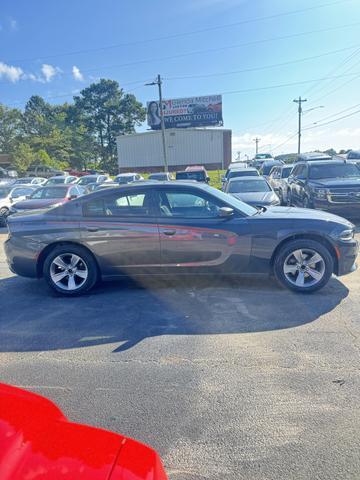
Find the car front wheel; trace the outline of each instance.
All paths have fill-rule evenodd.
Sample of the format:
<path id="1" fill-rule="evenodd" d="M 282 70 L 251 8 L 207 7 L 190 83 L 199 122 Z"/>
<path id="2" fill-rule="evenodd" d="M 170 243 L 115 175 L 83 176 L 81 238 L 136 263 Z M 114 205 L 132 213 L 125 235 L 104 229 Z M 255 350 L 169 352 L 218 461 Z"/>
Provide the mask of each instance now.
<path id="1" fill-rule="evenodd" d="M 274 273 L 279 282 L 286 287 L 297 292 L 302 292 L 309 293 L 320 289 L 327 284 L 333 272 L 334 264 L 332 256 L 328 249 L 322 243 L 312 240 L 301 239 L 288 242 L 281 248 L 276 257 L 274 263 Z"/>
<path id="2" fill-rule="evenodd" d="M 58 293 L 67 296 L 74 296 L 79 295 L 91 289 L 96 283 L 98 276 L 98 272 L 96 262 L 90 253 L 84 247 L 73 245 L 62 245 L 54 248 L 45 259 L 43 270 L 44 277 L 51 288 Z"/>

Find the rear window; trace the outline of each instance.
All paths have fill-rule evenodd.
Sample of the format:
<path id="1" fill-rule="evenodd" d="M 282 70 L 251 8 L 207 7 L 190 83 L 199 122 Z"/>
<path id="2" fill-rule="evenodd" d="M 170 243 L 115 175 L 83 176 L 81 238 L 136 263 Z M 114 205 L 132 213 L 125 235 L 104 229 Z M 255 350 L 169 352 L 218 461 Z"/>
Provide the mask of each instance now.
<path id="1" fill-rule="evenodd" d="M 259 175 L 258 171 L 251 170 L 247 171 L 245 170 L 243 171 L 230 171 L 228 177 L 228 178 L 232 178 L 248 176 L 257 176 Z"/>
<path id="2" fill-rule="evenodd" d="M 229 186 L 228 193 L 241 193 L 262 192 L 266 192 L 270 191 L 270 187 L 265 180 L 260 179 L 258 180 L 245 180 L 230 182 Z"/>
<path id="3" fill-rule="evenodd" d="M 32 199 L 47 199 L 60 198 L 64 198 L 66 195 L 68 190 L 67 188 L 49 187 L 45 187 L 39 189 L 34 192 L 31 196 Z"/>
<path id="4" fill-rule="evenodd" d="M 188 180 L 205 181 L 206 177 L 205 172 L 203 171 L 198 171 L 194 172 L 177 172 L 176 175 L 176 179 L 179 180 Z"/>

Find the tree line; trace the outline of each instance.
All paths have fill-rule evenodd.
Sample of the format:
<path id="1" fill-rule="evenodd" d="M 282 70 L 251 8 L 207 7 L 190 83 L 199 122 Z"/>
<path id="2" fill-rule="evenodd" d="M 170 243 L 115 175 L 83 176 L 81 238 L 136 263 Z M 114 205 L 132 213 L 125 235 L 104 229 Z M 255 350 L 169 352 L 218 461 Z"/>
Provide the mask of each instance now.
<path id="1" fill-rule="evenodd" d="M 117 82 L 113 80 L 102 79 L 92 84 L 73 97 L 73 102 L 54 105 L 47 102 L 40 96 L 32 96 L 26 104 L 24 110 L 13 108 L 0 104 L 0 152 L 11 154 L 13 165 L 20 174 L 24 173 L 33 164 L 43 164 L 61 169 L 68 168 L 78 169 L 97 168 L 112 173 L 117 173 L 116 136 L 135 132 L 135 127 L 141 124 L 145 119 L 146 112 L 143 106 L 134 95 L 124 93 Z"/>

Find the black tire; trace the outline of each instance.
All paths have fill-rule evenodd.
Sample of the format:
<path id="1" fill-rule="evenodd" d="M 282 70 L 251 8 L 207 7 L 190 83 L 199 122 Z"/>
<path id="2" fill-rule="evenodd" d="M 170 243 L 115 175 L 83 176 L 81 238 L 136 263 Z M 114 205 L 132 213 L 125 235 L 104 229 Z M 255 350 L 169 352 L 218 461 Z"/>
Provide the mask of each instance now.
<path id="1" fill-rule="evenodd" d="M 65 296 L 78 296 L 88 291 L 97 283 L 99 276 L 98 268 L 95 260 L 89 251 L 83 247 L 75 245 L 61 245 L 54 247 L 47 256 L 44 262 L 43 269 L 43 274 L 46 281 L 53 291 Z M 71 268 L 70 262 L 73 256 L 79 257 L 76 270 L 83 273 L 78 277 L 75 271 L 70 274 L 65 274 L 63 281 L 57 283 L 53 280 L 54 270 L 55 268 L 59 268 L 59 273 L 65 273 L 65 271 L 62 267 L 58 267 L 54 262 L 57 257 L 61 257 L 67 265 Z M 66 289 L 66 284 L 70 284 L 69 276 L 73 277 L 75 284 L 75 288 L 71 289 Z M 83 277 L 86 271 L 87 276 L 85 280 Z M 64 260 L 68 258 L 69 260 L 69 264 Z"/>
<path id="2" fill-rule="evenodd" d="M 321 243 L 314 240 L 300 239 L 287 242 L 278 251 L 274 260 L 274 273 L 278 281 L 284 286 L 291 290 L 301 293 L 310 293 L 318 290 L 324 287 L 328 282 L 334 270 L 334 260 L 328 248 Z M 292 252 L 302 250 L 304 251 L 311 250 L 320 255 L 323 263 L 319 262 L 323 270 L 321 273 L 322 277 L 315 284 L 311 284 L 311 280 L 315 281 L 312 276 L 305 272 L 306 277 L 305 282 L 309 279 L 309 283 L 302 286 L 296 285 L 287 278 L 294 276 L 294 281 L 297 279 L 296 274 L 291 273 L 286 276 L 284 269 L 286 265 L 291 267 L 293 266 L 286 263 Z M 312 273 L 315 269 L 311 269 Z M 296 273 L 300 275 L 300 271 Z M 320 271 L 316 273 L 320 275 Z"/>
<path id="3" fill-rule="evenodd" d="M 284 206 L 287 203 L 284 201 L 284 197 L 283 190 L 281 189 L 279 189 L 279 194 L 278 194 L 280 201 L 280 205 Z"/>
<path id="4" fill-rule="evenodd" d="M 291 207 L 292 205 L 292 199 L 291 190 L 288 190 L 287 195 L 287 200 L 286 202 L 287 206 Z"/>

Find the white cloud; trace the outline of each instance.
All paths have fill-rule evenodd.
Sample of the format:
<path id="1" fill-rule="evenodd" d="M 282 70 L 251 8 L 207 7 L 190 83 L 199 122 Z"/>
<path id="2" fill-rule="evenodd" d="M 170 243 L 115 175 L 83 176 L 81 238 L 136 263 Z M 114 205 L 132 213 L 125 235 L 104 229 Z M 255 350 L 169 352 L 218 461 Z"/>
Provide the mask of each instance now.
<path id="1" fill-rule="evenodd" d="M 84 76 L 83 75 L 78 67 L 74 65 L 72 68 L 72 74 L 74 79 L 78 81 L 82 81 L 84 80 Z"/>
<path id="2" fill-rule="evenodd" d="M 44 78 L 45 82 L 51 82 L 54 77 L 58 74 L 61 73 L 61 69 L 60 69 L 49 64 L 43 64 L 41 68 L 41 71 Z"/>
<path id="3" fill-rule="evenodd" d="M 23 70 L 19 67 L 8 65 L 2 62 L 0 62 L 0 78 L 4 77 L 6 79 L 14 83 L 21 79 L 23 75 Z"/>
<path id="4" fill-rule="evenodd" d="M 16 20 L 12 18 L 9 19 L 10 30 L 15 31 L 19 30 L 18 29 L 18 24 Z"/>

